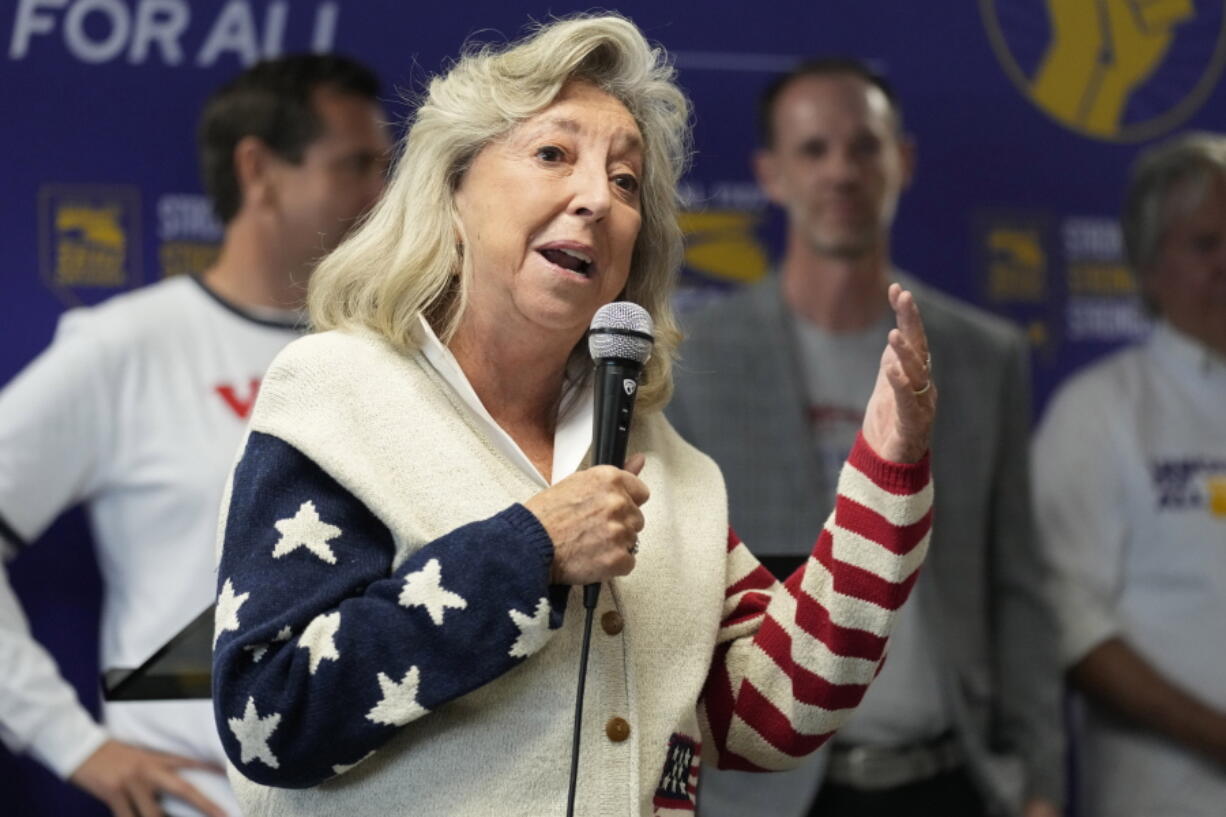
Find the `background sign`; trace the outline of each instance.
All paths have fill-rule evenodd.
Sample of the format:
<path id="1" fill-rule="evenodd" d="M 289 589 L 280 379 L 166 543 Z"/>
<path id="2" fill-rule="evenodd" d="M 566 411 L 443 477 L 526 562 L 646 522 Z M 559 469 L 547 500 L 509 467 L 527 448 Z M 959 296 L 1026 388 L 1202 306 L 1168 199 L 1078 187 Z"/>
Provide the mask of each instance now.
<path id="1" fill-rule="evenodd" d="M 895 82 L 918 147 L 918 175 L 901 201 L 894 244 L 895 262 L 932 285 L 1017 321 L 1033 340 L 1037 406 L 1069 371 L 1146 331 L 1132 280 L 1123 266 L 1116 218 L 1128 164 L 1148 142 L 1183 128 L 1226 128 L 1226 92 L 1221 85 L 1226 25 L 1223 0 L 982 0 L 978 3 L 900 3 L 890 0 L 723 3 L 629 0 L 618 7 L 671 52 L 696 109 L 696 156 L 683 190 L 689 209 L 682 219 L 689 241 L 681 305 L 686 306 L 765 276 L 781 243 L 782 216 L 766 207 L 750 173 L 756 97 L 771 77 L 805 55 L 838 53 L 868 58 Z M 381 74 L 389 113 L 402 117 L 401 91 L 413 92 L 472 36 L 497 40 L 516 36 L 528 20 L 584 8 L 570 3 L 468 1 L 438 12 L 396 0 L 11 0 L 0 5 L 0 105 L 10 118 L 0 133 L 3 160 L 0 383 L 6 382 L 49 342 L 60 312 L 161 278 L 207 267 L 220 236 L 198 182 L 194 145 L 195 121 L 205 94 L 258 58 L 298 50 L 336 50 L 365 60 Z M 97 583 L 79 518 L 69 518 L 13 564 L 11 571 L 38 633 L 51 646 L 87 700 L 96 697 L 93 660 Z M 23 814 L 100 814 L 30 765 L 0 756 L 0 786 L 7 810 Z"/>

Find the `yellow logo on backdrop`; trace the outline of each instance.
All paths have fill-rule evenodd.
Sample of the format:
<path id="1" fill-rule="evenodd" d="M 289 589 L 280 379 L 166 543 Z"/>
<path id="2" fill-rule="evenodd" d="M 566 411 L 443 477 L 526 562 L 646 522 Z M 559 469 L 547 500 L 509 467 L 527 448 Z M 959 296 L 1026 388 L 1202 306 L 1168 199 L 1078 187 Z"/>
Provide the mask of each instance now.
<path id="1" fill-rule="evenodd" d="M 750 211 L 688 211 L 680 214 L 680 223 L 686 239 L 685 264 L 689 269 L 722 281 L 745 284 L 758 281 L 766 275 L 768 265 L 767 254 L 753 233 L 760 216 Z"/>
<path id="2" fill-rule="evenodd" d="M 82 303 L 74 288 L 94 288 L 117 289 L 136 284 L 140 279 L 139 195 L 135 188 L 85 185 L 44 185 L 39 192 L 39 216 L 40 262 L 45 283 L 71 305 Z"/>
<path id="3" fill-rule="evenodd" d="M 1042 243 L 1042 236 L 1039 229 L 999 226 L 989 230 L 986 239 L 989 258 L 988 281 L 988 295 L 995 302 L 1041 302 L 1045 295 L 1045 286 L 1047 259 Z"/>
<path id="4" fill-rule="evenodd" d="M 55 213 L 56 255 L 54 278 L 56 283 L 63 286 L 85 285 L 115 287 L 124 284 L 124 263 L 127 242 L 120 221 L 120 207 L 113 205 L 92 206 L 87 203 L 63 204 Z"/>
<path id="5" fill-rule="evenodd" d="M 1169 132 L 1196 111 L 1214 87 L 1226 59 L 1226 14 L 1222 0 L 980 0 L 981 11 L 993 49 L 1011 79 L 1036 106 L 1066 127 L 1090 137 L 1113 141 L 1141 141 Z"/>
<path id="6" fill-rule="evenodd" d="M 1226 518 L 1226 475 L 1219 475 L 1208 477 L 1207 484 L 1209 496 L 1209 506 L 1211 514 L 1215 516 Z"/>
<path id="7" fill-rule="evenodd" d="M 1051 331 L 1046 307 L 1051 276 L 1052 259 L 1050 218 L 1044 213 L 1008 213 L 982 212 L 973 219 L 979 264 L 977 276 L 983 282 L 982 290 L 987 303 L 1023 326 L 1033 349 L 1048 360 L 1055 352 L 1059 338 Z"/>

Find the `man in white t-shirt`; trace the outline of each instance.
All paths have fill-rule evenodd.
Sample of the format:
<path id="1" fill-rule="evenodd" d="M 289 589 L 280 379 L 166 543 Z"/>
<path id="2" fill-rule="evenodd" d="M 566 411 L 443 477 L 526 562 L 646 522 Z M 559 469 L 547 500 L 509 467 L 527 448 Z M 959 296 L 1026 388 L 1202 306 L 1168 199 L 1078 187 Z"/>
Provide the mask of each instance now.
<path id="1" fill-rule="evenodd" d="M 260 63 L 214 93 L 205 107 L 199 131 L 203 179 L 226 233 L 217 262 L 199 278 L 171 279 L 63 316 L 52 345 L 0 391 L 0 549 L 9 558 L 34 542 L 61 512 L 77 503 L 87 506 L 104 587 L 101 642 L 102 669 L 136 667 L 213 602 L 215 526 L 222 490 L 263 373 L 272 358 L 301 331 L 305 285 L 316 259 L 332 248 L 382 191 L 390 144 L 377 100 L 378 80 L 365 66 L 335 55 L 301 55 Z M 208 701 L 107 703 L 101 726 L 93 721 L 45 651 L 31 638 L 21 609 L 0 570 L 0 736 L 12 750 L 29 753 L 57 774 L 105 802 L 115 815 L 237 815 L 237 809 L 221 769 L 224 759 Z"/>
<path id="2" fill-rule="evenodd" d="M 831 505 L 839 467 L 856 436 L 881 345 L 890 330 L 882 294 L 899 277 L 914 292 L 925 322 L 941 409 L 934 430 L 934 523 L 931 553 L 892 633 L 888 659 L 855 713 L 820 755 L 796 772 L 765 776 L 736 770 L 704 774 L 698 807 L 708 817 L 769 814 L 778 817 L 901 817 L 1009 815 L 1056 817 L 1063 792 L 1058 666 L 1042 556 L 1035 547 L 1028 490 L 1029 396 L 1027 343 L 1015 326 L 903 277 L 892 263 L 890 234 L 899 198 L 911 179 L 915 156 L 895 94 L 885 79 L 858 60 L 826 59 L 807 62 L 768 87 L 760 108 L 761 147 L 754 159 L 760 185 L 787 217 L 787 237 L 776 277 L 717 303 L 690 320 L 669 415 L 680 432 L 719 463 L 728 486 L 731 523 L 763 563 L 785 577 L 807 554 Z"/>
<path id="3" fill-rule="evenodd" d="M 1062 653 L 1071 683 L 1085 699 L 1079 756 L 1084 784 L 1081 812 L 1089 817 L 1220 817 L 1226 810 L 1226 136 L 1192 133 L 1153 148 L 1137 159 L 1126 199 L 1122 226 L 1129 261 L 1138 276 L 1144 300 L 1159 320 L 1149 340 L 1110 356 L 1072 377 L 1054 397 L 1034 441 L 1034 485 L 1041 539 L 1056 566 Z"/>

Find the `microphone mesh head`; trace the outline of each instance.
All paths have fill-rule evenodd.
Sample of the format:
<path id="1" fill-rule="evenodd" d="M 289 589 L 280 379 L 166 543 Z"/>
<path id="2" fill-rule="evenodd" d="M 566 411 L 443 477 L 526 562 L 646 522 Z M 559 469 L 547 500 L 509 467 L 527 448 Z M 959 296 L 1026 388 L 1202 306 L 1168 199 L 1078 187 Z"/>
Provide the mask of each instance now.
<path id="1" fill-rule="evenodd" d="M 621 301 L 607 304 L 597 311 L 591 323 L 591 329 L 601 331 L 589 333 L 589 350 L 593 359 L 616 358 L 632 360 L 642 364 L 649 359 L 653 342 L 653 322 L 649 313 L 641 306 L 631 302 Z M 633 333 L 647 336 L 640 337 Z"/>

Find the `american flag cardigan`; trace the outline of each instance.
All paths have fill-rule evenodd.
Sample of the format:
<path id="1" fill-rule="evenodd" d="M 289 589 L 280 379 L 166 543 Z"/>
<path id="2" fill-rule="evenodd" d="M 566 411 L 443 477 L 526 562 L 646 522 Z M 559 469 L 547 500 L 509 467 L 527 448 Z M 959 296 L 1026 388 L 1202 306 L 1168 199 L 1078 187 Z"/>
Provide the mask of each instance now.
<path id="1" fill-rule="evenodd" d="M 461 402 L 419 354 L 400 354 L 369 332 L 331 332 L 298 339 L 279 356 L 267 374 L 222 508 L 214 662 L 214 708 L 233 783 L 246 815 L 537 815 L 560 812 L 566 795 L 572 717 L 583 614 L 578 589 L 549 585 L 552 541 L 522 503 L 540 489 L 484 439 Z M 577 814 L 662 815 L 692 812 L 700 761 L 748 771 L 789 768 L 822 744 L 856 707 L 883 660 L 890 623 L 912 588 L 930 536 L 932 493 L 927 458 L 914 465 L 888 464 L 859 439 L 839 480 L 837 503 L 806 564 L 784 583 L 776 582 L 729 529 L 722 478 L 712 462 L 681 439 L 658 412 L 637 417 L 629 448 L 648 457 L 642 476 L 651 489 L 636 569 L 602 586 L 588 675 Z"/>

